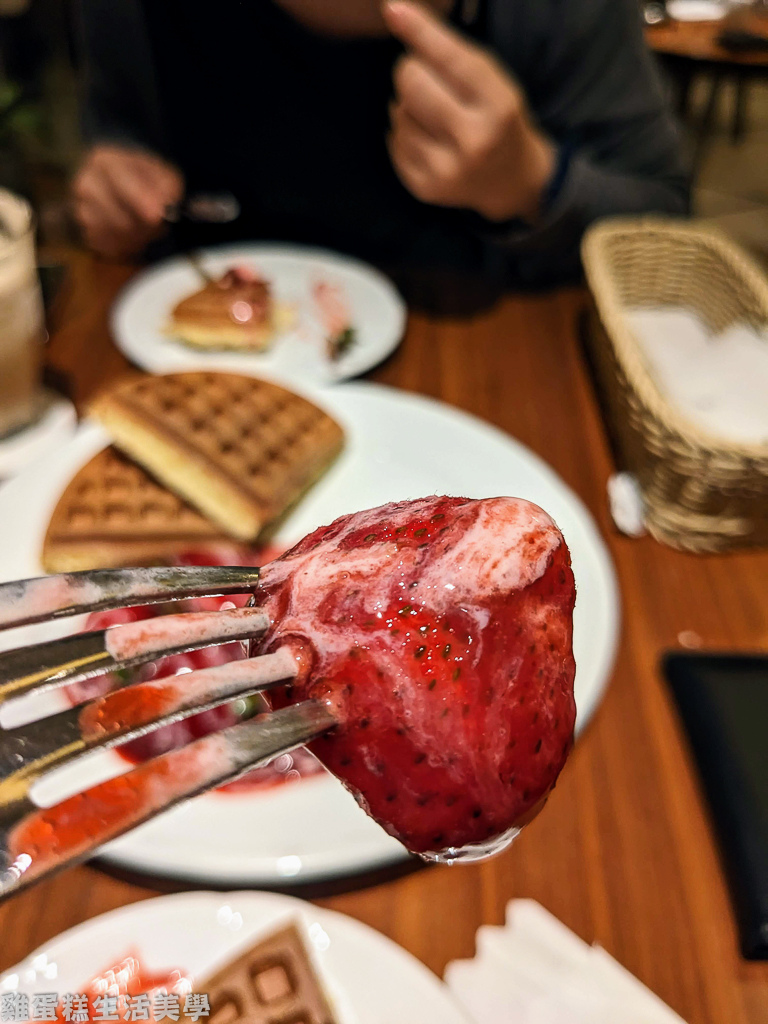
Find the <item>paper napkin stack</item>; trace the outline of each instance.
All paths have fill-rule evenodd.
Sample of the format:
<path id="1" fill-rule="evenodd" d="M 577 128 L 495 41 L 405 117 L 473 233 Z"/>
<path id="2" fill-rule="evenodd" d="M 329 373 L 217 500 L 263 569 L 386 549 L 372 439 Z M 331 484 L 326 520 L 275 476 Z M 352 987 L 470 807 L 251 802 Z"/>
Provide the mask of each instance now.
<path id="1" fill-rule="evenodd" d="M 684 1024 L 680 1018 L 600 947 L 588 945 L 533 900 L 515 900 L 508 903 L 505 927 L 482 926 L 477 933 L 476 957 L 472 960 L 455 961 L 446 968 L 445 979 L 454 996 L 477 1024 L 618 1024 Z"/>

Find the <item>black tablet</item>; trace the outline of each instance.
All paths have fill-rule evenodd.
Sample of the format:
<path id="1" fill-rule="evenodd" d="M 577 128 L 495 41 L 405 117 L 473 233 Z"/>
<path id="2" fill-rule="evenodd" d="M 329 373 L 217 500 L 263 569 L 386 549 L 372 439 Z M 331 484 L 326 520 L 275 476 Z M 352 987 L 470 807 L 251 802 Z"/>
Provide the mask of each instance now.
<path id="1" fill-rule="evenodd" d="M 743 956 L 750 959 L 768 959 L 768 656 L 670 653 L 664 657 L 663 670 L 670 684 L 690 740 L 718 832 L 739 925 Z"/>

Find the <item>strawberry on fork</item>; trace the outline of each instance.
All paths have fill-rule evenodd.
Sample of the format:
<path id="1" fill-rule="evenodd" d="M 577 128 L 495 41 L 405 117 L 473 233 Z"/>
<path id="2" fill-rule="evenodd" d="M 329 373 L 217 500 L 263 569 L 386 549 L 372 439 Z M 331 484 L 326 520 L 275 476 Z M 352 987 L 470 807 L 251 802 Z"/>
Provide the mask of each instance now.
<path id="1" fill-rule="evenodd" d="M 483 856 L 507 844 L 549 794 L 571 748 L 575 716 L 572 624 L 575 590 L 567 545 L 552 519 L 533 503 L 509 497 L 483 500 L 438 497 L 389 505 L 340 519 L 316 531 L 263 570 L 256 598 L 273 623 L 255 649 L 262 654 L 288 646 L 300 667 L 282 702 L 310 699 L 326 703 L 341 725 L 310 745 L 314 753 L 348 787 L 371 816 L 415 853 L 449 859 Z"/>

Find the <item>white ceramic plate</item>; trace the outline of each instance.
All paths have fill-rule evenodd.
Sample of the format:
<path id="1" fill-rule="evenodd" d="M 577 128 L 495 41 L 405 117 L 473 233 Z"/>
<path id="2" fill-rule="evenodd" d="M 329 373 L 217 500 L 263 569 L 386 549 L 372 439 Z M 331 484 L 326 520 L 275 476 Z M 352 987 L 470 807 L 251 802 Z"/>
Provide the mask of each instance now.
<path id="1" fill-rule="evenodd" d="M 286 521 L 276 540 L 290 543 L 339 515 L 397 500 L 437 493 L 479 497 L 509 494 L 534 500 L 554 516 L 569 543 L 578 590 L 574 627 L 578 729 L 582 729 L 597 706 L 611 671 L 618 634 L 618 596 L 611 560 L 589 514 L 578 499 L 543 461 L 503 432 L 440 402 L 364 382 L 342 385 L 313 394 L 345 427 L 348 442 L 344 454 Z M 325 878 L 379 867 L 405 857 L 404 849 L 359 809 L 350 795 L 331 776 L 320 776 L 259 794 L 208 794 L 172 811 L 104 848 L 104 857 L 128 869 L 222 885 L 264 886 Z M 39 555 L 47 524 L 58 497 L 75 472 L 107 443 L 105 436 L 95 425 L 87 425 L 55 454 L 0 489 L 0 579 L 19 579 L 41 574 Z M 30 642 L 31 628 L 0 634 L 2 646 Z M 61 636 L 68 628 L 62 622 L 45 628 Z M 123 764 L 114 751 L 99 757 Z"/>
<path id="2" fill-rule="evenodd" d="M 189 972 L 195 980 L 202 980 L 274 929 L 295 920 L 303 926 L 320 978 L 342 1024 L 468 1024 L 468 1020 L 455 1004 L 443 983 L 415 958 L 376 931 L 348 917 L 289 897 L 260 893 L 218 893 L 197 892 L 153 899 L 108 913 L 67 931 L 36 951 L 0 979 L 0 992 L 21 991 L 31 996 L 37 992 L 80 993 L 96 974 L 135 951 L 148 971 L 158 973 L 178 968 Z"/>
<path id="3" fill-rule="evenodd" d="M 143 272 L 129 283 L 114 305 L 111 328 L 119 348 L 135 365 L 154 373 L 206 369 L 254 374 L 285 383 L 299 382 L 330 383 L 360 375 L 385 359 L 398 345 L 405 329 L 406 307 L 389 279 L 365 263 L 324 250 L 272 245 L 243 244 L 207 250 L 202 255 L 202 263 L 212 274 L 220 275 L 234 265 L 245 264 L 261 272 L 272 284 L 276 299 L 297 309 L 297 326 L 276 339 L 272 349 L 266 353 L 197 350 L 162 334 L 175 303 L 202 286 L 198 274 L 183 257 L 171 259 Z M 324 333 L 316 317 L 311 296 L 312 285 L 320 279 L 340 285 L 350 305 L 357 342 L 336 362 L 326 357 Z"/>

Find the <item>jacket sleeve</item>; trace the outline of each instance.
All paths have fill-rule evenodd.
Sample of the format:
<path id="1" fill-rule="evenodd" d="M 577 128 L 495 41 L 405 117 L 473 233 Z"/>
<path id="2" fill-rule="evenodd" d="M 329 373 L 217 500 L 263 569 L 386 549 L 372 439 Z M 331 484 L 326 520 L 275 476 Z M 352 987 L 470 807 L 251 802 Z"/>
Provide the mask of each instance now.
<path id="1" fill-rule="evenodd" d="M 163 153 L 164 144 L 149 42 L 146 35 L 141 0 L 76 0 L 76 13 L 80 51 L 79 56 L 83 74 L 82 118 L 85 141 L 90 145 L 100 142 L 116 142 L 140 147 Z"/>
<path id="2" fill-rule="evenodd" d="M 556 196 L 533 229 L 520 224 L 492 233 L 497 243 L 535 258 L 538 253 L 570 269 L 577 268 L 579 243 L 584 230 L 597 219 L 612 215 L 650 213 L 685 215 L 688 211 L 689 185 L 677 128 L 663 95 L 655 63 L 645 44 L 637 0 L 519 0 L 516 6 L 508 0 L 496 0 L 491 42 L 524 86 L 534 115 L 544 132 L 570 155 L 566 172 Z"/>

